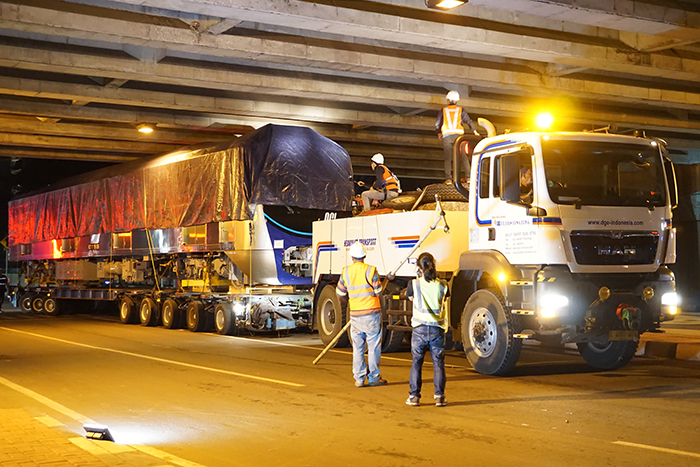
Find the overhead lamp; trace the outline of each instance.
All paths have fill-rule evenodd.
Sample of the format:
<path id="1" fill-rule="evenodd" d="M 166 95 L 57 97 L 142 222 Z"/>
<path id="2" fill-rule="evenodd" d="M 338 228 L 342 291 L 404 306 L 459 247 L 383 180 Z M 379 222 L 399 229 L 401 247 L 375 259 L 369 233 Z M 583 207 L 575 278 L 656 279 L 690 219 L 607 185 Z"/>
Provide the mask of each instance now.
<path id="1" fill-rule="evenodd" d="M 91 424 L 84 424 L 83 428 L 86 432 L 86 438 L 96 440 L 102 440 L 115 442 L 113 438 L 107 427 L 103 425 Z"/>
<path id="2" fill-rule="evenodd" d="M 151 134 L 154 130 L 154 126 L 150 124 L 142 123 L 137 126 L 137 130 L 142 133 L 147 134 Z"/>
<path id="3" fill-rule="evenodd" d="M 455 8 L 467 2 L 467 0 L 425 0 L 425 3 L 428 8 L 443 10 L 447 10 Z"/>

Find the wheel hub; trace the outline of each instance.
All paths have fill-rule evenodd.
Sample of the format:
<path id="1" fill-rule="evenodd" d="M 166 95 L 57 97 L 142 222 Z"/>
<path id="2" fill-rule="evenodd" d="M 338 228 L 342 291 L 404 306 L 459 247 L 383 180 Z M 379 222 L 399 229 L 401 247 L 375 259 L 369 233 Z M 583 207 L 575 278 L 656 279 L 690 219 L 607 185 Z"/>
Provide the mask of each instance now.
<path id="1" fill-rule="evenodd" d="M 471 346 L 475 353 L 481 358 L 489 357 L 495 351 L 497 336 L 497 323 L 493 315 L 487 308 L 481 307 L 474 311 L 470 319 L 469 326 L 469 337 Z"/>

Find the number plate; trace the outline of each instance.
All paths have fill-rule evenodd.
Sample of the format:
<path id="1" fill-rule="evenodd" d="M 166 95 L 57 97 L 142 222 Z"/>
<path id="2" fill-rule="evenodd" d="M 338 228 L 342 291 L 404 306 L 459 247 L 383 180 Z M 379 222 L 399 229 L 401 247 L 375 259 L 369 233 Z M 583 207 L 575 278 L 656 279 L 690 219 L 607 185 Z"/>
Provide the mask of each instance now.
<path id="1" fill-rule="evenodd" d="M 608 337 L 609 341 L 626 341 L 637 340 L 639 337 L 639 332 L 632 330 L 610 330 Z"/>

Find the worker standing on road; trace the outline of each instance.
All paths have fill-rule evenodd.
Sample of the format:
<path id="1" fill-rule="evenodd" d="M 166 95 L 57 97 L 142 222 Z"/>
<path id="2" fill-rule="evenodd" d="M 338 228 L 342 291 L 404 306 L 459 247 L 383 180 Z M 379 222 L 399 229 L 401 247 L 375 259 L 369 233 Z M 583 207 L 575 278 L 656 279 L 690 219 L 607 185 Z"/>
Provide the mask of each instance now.
<path id="1" fill-rule="evenodd" d="M 8 283 L 8 278 L 0 268 L 0 312 L 2 312 L 2 305 L 3 307 L 5 301 Z"/>
<path id="2" fill-rule="evenodd" d="M 438 136 L 442 140 L 444 151 L 444 171 L 446 180 L 452 179 L 452 154 L 454 144 L 457 138 L 465 132 L 465 126 L 468 126 L 475 135 L 479 135 L 473 122 L 466 111 L 456 103 L 461 99 L 459 93 L 453 90 L 448 92 L 446 96 L 448 103 L 441 111 L 438 115 L 435 126 Z M 463 167 L 468 178 L 470 173 L 470 164 L 467 158 L 464 156 Z M 457 173 L 454 177 L 458 177 Z"/>
<path id="3" fill-rule="evenodd" d="M 361 243 L 356 241 L 351 246 L 349 250 L 353 263 L 342 269 L 340 279 L 336 288 L 336 292 L 342 304 L 347 298 L 347 308 L 350 314 L 351 326 L 350 330 L 353 349 L 353 372 L 356 387 L 375 386 L 387 385 L 387 381 L 382 378 L 379 367 L 381 352 L 382 328 L 381 308 L 379 296 L 384 290 L 375 267 L 364 263 L 366 252 L 364 247 Z M 365 362 L 365 343 L 367 347 L 368 363 Z"/>
<path id="4" fill-rule="evenodd" d="M 375 181 L 369 190 L 364 191 L 361 196 L 363 204 L 363 211 L 370 210 L 371 199 L 379 200 L 394 199 L 399 195 L 400 187 L 398 179 L 384 164 L 384 156 L 380 153 L 375 153 L 371 159 L 371 167 L 375 174 Z M 364 186 L 364 182 L 359 181 L 357 185 Z"/>
<path id="5" fill-rule="evenodd" d="M 447 283 L 437 277 L 435 259 L 430 253 L 424 252 L 418 258 L 418 266 L 417 277 L 408 284 L 406 295 L 413 298 L 412 333 L 411 343 L 412 363 L 409 379 L 410 392 L 406 404 L 412 406 L 418 406 L 420 402 L 422 382 L 422 367 L 425 355 L 429 349 L 432 358 L 434 371 L 434 395 L 435 405 L 439 407 L 446 406 L 445 391 L 446 378 L 444 364 L 444 343 L 445 333 L 447 329 L 445 300 L 449 293 Z"/>

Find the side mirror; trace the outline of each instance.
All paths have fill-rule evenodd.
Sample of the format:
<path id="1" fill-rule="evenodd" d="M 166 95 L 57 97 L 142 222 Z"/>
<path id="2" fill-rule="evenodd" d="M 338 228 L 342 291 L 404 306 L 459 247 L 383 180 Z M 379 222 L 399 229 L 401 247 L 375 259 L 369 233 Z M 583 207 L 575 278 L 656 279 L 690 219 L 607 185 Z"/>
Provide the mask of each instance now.
<path id="1" fill-rule="evenodd" d="M 678 193 L 674 165 L 668 157 L 664 157 L 664 165 L 669 192 L 671 209 L 675 209 L 678 204 Z"/>

